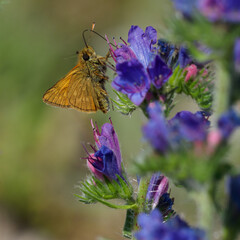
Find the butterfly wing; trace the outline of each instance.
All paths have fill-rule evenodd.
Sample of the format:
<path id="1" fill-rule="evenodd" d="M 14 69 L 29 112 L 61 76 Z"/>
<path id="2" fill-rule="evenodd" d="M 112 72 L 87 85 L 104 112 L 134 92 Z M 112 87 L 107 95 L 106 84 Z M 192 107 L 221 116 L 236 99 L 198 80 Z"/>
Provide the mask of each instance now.
<path id="1" fill-rule="evenodd" d="M 68 99 L 68 95 L 69 85 L 71 81 L 71 79 L 77 75 L 78 73 L 79 66 L 77 65 L 62 79 L 58 81 L 55 85 L 48 90 L 46 92 L 43 97 L 43 101 L 48 104 L 55 106 L 66 108 L 70 108 L 71 106 Z"/>
<path id="2" fill-rule="evenodd" d="M 91 78 L 86 76 L 85 74 L 81 74 L 81 72 L 80 71 L 79 75 L 74 76 L 71 80 L 69 87 L 68 96 L 69 102 L 72 108 L 85 112 L 95 112 L 100 108 L 97 97 Z"/>

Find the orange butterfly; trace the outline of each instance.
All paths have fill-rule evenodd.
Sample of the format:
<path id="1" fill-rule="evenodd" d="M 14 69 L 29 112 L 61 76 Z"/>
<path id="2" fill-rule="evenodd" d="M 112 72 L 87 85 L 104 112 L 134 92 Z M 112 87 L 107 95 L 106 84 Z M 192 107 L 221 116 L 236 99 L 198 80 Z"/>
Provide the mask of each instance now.
<path id="1" fill-rule="evenodd" d="M 109 54 L 107 54 L 105 58 L 97 55 L 92 47 L 88 46 L 85 41 L 86 47 L 81 50 L 78 54 L 78 64 L 63 78 L 57 82 L 54 86 L 47 90 L 43 97 L 43 101 L 48 104 L 64 108 L 70 108 L 78 110 L 84 112 L 95 112 L 100 109 L 105 114 L 109 109 L 109 102 L 107 93 L 104 86 L 105 81 L 109 78 L 105 76 L 106 68 L 106 64 Z"/>

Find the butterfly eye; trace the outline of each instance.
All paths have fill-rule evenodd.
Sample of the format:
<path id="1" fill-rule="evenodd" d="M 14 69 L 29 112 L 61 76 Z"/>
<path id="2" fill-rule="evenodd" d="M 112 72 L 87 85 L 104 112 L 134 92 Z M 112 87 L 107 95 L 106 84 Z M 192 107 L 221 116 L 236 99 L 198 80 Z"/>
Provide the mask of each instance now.
<path id="1" fill-rule="evenodd" d="M 89 55 L 85 53 L 84 52 L 83 56 L 82 56 L 85 61 L 89 60 Z"/>

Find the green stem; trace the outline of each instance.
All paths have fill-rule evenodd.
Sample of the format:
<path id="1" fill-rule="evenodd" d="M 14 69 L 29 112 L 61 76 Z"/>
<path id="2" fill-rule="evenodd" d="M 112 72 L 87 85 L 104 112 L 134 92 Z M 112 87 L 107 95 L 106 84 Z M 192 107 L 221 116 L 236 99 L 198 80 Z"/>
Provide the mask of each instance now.
<path id="1" fill-rule="evenodd" d="M 214 215 L 214 208 L 210 195 L 206 189 L 200 191 L 192 193 L 192 195 L 196 203 L 197 211 L 198 223 L 198 227 L 204 229 L 209 233 L 207 234 L 211 235 L 213 229 Z M 210 235 L 208 239 L 212 239 Z"/>
<path id="2" fill-rule="evenodd" d="M 138 207 L 138 208 L 135 215 L 134 223 L 134 229 L 135 231 L 138 230 L 137 219 L 138 215 L 143 212 L 146 212 L 147 208 L 146 207 L 146 196 L 149 184 L 151 177 L 152 176 L 145 176 L 141 178 L 138 189 L 138 195 L 136 203 Z"/>
<path id="3" fill-rule="evenodd" d="M 149 184 L 151 177 L 152 176 L 145 176 L 141 178 L 138 189 L 138 196 L 135 204 L 133 208 L 128 210 L 127 213 L 124 227 L 123 231 L 123 235 L 128 238 L 130 238 L 130 237 L 134 240 L 134 232 L 138 230 L 139 228 L 137 224 L 137 218 L 140 213 L 148 211 L 147 210 L 146 197 Z"/>
<path id="4" fill-rule="evenodd" d="M 216 71 L 217 77 L 216 75 L 216 80 L 215 84 L 216 84 L 214 97 L 215 101 L 215 113 L 217 118 L 225 111 L 227 110 L 229 106 L 230 90 L 230 86 L 231 80 L 230 82 L 230 77 L 226 69 L 226 67 L 223 63 L 219 62 L 217 62 L 216 65 Z"/>

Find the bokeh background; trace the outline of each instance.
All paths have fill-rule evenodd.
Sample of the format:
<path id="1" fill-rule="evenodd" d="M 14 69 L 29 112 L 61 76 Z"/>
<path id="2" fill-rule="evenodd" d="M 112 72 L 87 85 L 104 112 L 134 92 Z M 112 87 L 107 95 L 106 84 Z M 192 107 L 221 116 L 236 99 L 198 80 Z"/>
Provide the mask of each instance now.
<path id="1" fill-rule="evenodd" d="M 91 117 L 97 121 L 99 126 L 108 121 L 110 115 L 117 131 L 126 167 L 145 149 L 141 134 L 141 127 L 145 120 L 144 116 L 138 111 L 134 112 L 132 116 L 123 116 L 111 110 L 105 115 L 100 112 L 93 114 L 87 114 L 75 111 L 51 107 L 42 103 L 42 96 L 45 91 L 61 78 L 76 64 L 77 58 L 76 51 L 84 47 L 82 36 L 82 30 L 91 27 L 92 21 L 96 22 L 95 30 L 102 34 L 107 34 L 110 38 L 115 36 L 117 40 L 120 36 L 127 40 L 127 34 L 131 25 L 138 25 L 144 28 L 150 24 L 158 30 L 165 27 L 164 20 L 174 13 L 170 1 L 162 0 L 153 0 L 149 1 L 139 0 L 38 0 L 0 0 L 0 112 L 0 235 L 0 240 L 73 240 L 78 239 L 91 240 L 101 236 L 115 240 L 122 239 L 121 230 L 124 223 L 125 211 L 113 210 L 99 204 L 86 206 L 78 202 L 73 194 L 79 192 L 75 185 L 88 174 L 85 161 L 80 158 L 85 156 L 81 143 L 94 143 L 90 122 Z M 172 195 L 174 195 L 176 204 L 175 208 L 182 213 L 185 205 L 185 213 L 188 220 L 194 222 L 195 216 L 191 213 L 194 206 L 190 199 L 186 199 L 184 190 L 172 187 Z M 101 38 L 90 34 L 87 38 L 88 43 L 95 48 L 98 54 L 105 55 L 107 51 L 107 45 Z M 183 104 L 182 109 L 186 109 L 188 98 Z M 195 105 L 188 105 L 187 109 L 194 109 Z M 108 83 L 109 94 L 113 96 Z M 113 74 L 109 69 L 110 80 Z"/>

